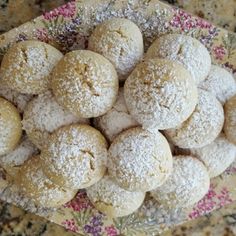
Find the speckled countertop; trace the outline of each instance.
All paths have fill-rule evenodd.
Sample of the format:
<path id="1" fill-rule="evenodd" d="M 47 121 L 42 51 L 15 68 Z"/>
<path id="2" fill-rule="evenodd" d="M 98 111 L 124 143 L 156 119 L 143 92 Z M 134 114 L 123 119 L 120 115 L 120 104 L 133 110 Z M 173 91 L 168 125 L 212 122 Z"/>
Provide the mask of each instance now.
<path id="1" fill-rule="evenodd" d="M 0 236 L 7 236 L 74 236 L 79 234 L 69 233 L 62 227 L 49 222 L 44 219 L 24 211 L 16 207 L 0 201 Z M 178 227 L 169 232 L 165 233 L 163 236 L 217 236 L 229 236 L 236 235 L 236 203 L 228 206 L 222 209 Z M 165 2 L 181 7 L 194 14 L 207 19 L 217 25 L 236 32 L 236 0 L 166 0 Z M 51 9 L 68 1 L 69 0 L 0 0 L 0 34 L 31 19 L 45 11 Z"/>

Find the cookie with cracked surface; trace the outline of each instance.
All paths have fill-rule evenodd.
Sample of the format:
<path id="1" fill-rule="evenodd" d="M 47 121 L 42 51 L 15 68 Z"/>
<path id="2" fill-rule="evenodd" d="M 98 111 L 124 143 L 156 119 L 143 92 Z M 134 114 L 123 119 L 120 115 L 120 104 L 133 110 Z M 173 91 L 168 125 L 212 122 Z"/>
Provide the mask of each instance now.
<path id="1" fill-rule="evenodd" d="M 124 81 L 128 75 L 133 69 L 138 62 L 142 59 L 144 48 L 143 43 L 143 39 L 142 34 L 138 26 L 131 21 L 127 19 L 121 18 L 113 18 L 102 23 L 96 27 L 89 39 L 88 48 L 89 49 L 98 53 L 102 55 L 108 59 L 115 67 L 118 73 L 120 81 Z"/>
<path id="2" fill-rule="evenodd" d="M 23 41 L 13 45 L 7 52 L 4 56 L 1 65 L 1 78 L 3 83 L 10 88 L 20 93 L 31 94 L 39 94 L 44 92 L 49 89 L 50 83 L 50 74 L 53 68 L 58 62 L 62 58 L 63 54 L 55 48 L 50 45 L 43 42 L 37 41 Z"/>

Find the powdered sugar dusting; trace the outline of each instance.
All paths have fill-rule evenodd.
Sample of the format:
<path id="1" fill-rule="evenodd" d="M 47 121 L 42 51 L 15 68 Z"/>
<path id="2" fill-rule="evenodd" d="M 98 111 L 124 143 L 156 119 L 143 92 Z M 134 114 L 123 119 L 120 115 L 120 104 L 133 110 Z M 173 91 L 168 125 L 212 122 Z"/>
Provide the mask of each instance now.
<path id="1" fill-rule="evenodd" d="M 66 125 L 73 123 L 89 123 L 88 119 L 79 118 L 75 116 L 66 110 L 57 103 L 53 95 L 49 91 L 45 93 L 38 96 L 37 98 L 33 99 L 27 107 L 24 113 L 24 117 L 22 122 L 23 128 L 26 132 L 31 140 L 40 148 L 44 146 L 47 141 L 50 134 L 51 133 L 60 127 Z"/>
<path id="2" fill-rule="evenodd" d="M 135 119 L 146 128 L 150 129 L 155 127 L 161 129 L 173 128 L 180 124 L 190 116 L 194 109 L 197 102 L 197 89 L 189 73 L 180 65 L 172 61 L 160 59 L 151 59 L 139 64 L 125 82 L 124 93 L 125 98 L 128 109 Z"/>
<path id="3" fill-rule="evenodd" d="M 49 85 L 49 75 L 56 63 L 60 60 L 63 55 L 58 50 L 47 44 L 37 41 L 23 41 L 12 46 L 9 50 L 5 55 L 2 62 L 1 67 L 1 76 L 2 80 L 8 87 L 17 91 L 21 93 L 32 94 L 38 94 L 43 92 L 48 89 Z"/>
<path id="4" fill-rule="evenodd" d="M 215 65 L 212 65 L 209 74 L 206 79 L 199 84 L 199 87 L 208 91 L 215 95 L 218 100 L 223 104 L 230 98 L 236 94 L 236 82 L 232 74 L 230 73 L 225 69 Z"/>
<path id="5" fill-rule="evenodd" d="M 98 181 L 104 174 L 106 169 L 107 156 L 106 141 L 99 131 L 87 125 L 70 125 L 59 129 L 50 136 L 48 147 L 42 153 L 41 158 L 43 161 L 44 169 L 49 177 L 55 182 L 59 182 L 58 184 L 72 188 L 77 189 Z"/>
<path id="6" fill-rule="evenodd" d="M 194 111 L 190 117 L 183 123 L 175 129 L 170 129 L 165 131 L 165 133 L 171 141 L 177 146 L 184 148 L 199 148 L 211 143 L 218 135 L 221 131 L 223 126 L 224 120 L 224 114 L 223 109 L 221 105 L 215 97 L 210 93 L 199 88 L 199 100 L 197 105 Z"/>
<path id="7" fill-rule="evenodd" d="M 22 165 L 25 161 L 38 152 L 37 148 L 32 144 L 26 136 L 22 138 L 21 142 L 13 151 L 6 155 L 0 157 L 0 164 L 3 166 L 17 166 Z"/>
<path id="8" fill-rule="evenodd" d="M 89 198 L 94 205 L 99 208 L 100 205 L 101 209 L 98 209 L 109 215 L 112 217 L 117 217 L 126 215 L 130 214 L 138 208 L 142 203 L 144 199 L 145 195 L 145 193 L 139 192 L 131 192 L 121 188 L 114 182 L 112 181 L 110 177 L 106 175 L 97 183 L 86 190 Z"/>
<path id="9" fill-rule="evenodd" d="M 120 88 L 117 100 L 115 104 L 113 105 L 112 109 L 108 111 L 104 116 L 98 117 L 94 119 L 94 123 L 97 128 L 100 129 L 103 134 L 107 137 L 110 142 L 113 141 L 116 136 L 123 131 L 129 128 L 134 127 L 139 125 L 137 121 L 130 115 L 128 111 L 125 103 L 124 94 L 123 88 Z"/>
<path id="10" fill-rule="evenodd" d="M 112 62 L 116 69 L 120 80 L 124 80 L 134 67 L 141 59 L 143 55 L 143 40 L 142 35 L 139 29 L 133 22 L 123 18 L 113 18 L 102 23 L 96 27 L 89 39 L 88 49 L 96 52 L 102 55 Z"/>
<path id="11" fill-rule="evenodd" d="M 137 127 L 138 128 L 133 128 L 123 132 L 114 140 L 109 149 L 108 166 L 109 173 L 117 182 L 122 187 L 131 191 L 148 191 L 161 185 L 170 175 L 172 168 L 172 155 L 168 143 L 162 134 L 157 131 L 152 133 L 149 132 Z"/>
<path id="12" fill-rule="evenodd" d="M 178 208 L 179 207 L 187 207 L 192 205 L 201 199 L 207 192 L 209 188 L 210 183 L 209 176 L 207 170 L 203 164 L 203 163 L 196 159 L 190 156 L 175 156 L 173 162 L 173 171 L 171 175 L 163 185 L 159 187 L 155 190 L 151 192 L 152 196 L 165 206 Z"/>
<path id="13" fill-rule="evenodd" d="M 190 149 L 190 152 L 204 163 L 208 170 L 209 174 L 211 178 L 215 177 L 221 174 L 232 164 L 235 159 L 236 155 L 236 146 L 235 146 L 227 141 L 223 134 L 217 138 L 210 144 L 201 148 L 196 149 Z"/>
<path id="14" fill-rule="evenodd" d="M 205 79 L 208 74 L 210 70 L 211 64 L 211 58 L 209 53 L 203 44 L 201 44 L 198 40 L 186 35 L 180 34 L 168 34 L 161 37 L 156 40 L 150 47 L 147 52 L 146 56 L 149 58 L 157 57 L 160 58 L 165 58 L 176 61 L 182 64 L 190 73 L 196 84 Z"/>
<path id="15" fill-rule="evenodd" d="M 102 56 L 96 53 L 86 50 L 78 50 L 66 54 L 56 67 L 53 73 L 52 84 L 53 91 L 58 102 L 77 116 L 86 118 L 95 117 L 103 114 L 111 108 L 116 99 L 118 91 L 118 81 L 116 72 L 112 64 Z"/>
<path id="16" fill-rule="evenodd" d="M 4 86 L 2 82 L 0 85 L 0 96 L 6 99 L 12 103 L 16 106 L 20 113 L 23 113 L 24 110 L 29 101 L 32 99 L 32 95 L 26 94 L 22 94 L 16 91 L 9 88 L 5 85 Z"/>

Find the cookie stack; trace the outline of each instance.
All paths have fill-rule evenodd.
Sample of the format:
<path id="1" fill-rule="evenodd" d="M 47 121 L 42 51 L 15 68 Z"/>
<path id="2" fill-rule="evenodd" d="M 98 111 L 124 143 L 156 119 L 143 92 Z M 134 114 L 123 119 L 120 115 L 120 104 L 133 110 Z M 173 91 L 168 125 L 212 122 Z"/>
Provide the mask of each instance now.
<path id="1" fill-rule="evenodd" d="M 137 26 L 129 19 L 113 18 L 102 23 L 96 27 L 89 38 L 88 49 L 71 51 L 64 55 L 54 47 L 38 41 L 25 41 L 13 45 L 4 56 L 0 72 L 0 124 L 0 163 L 9 176 L 10 181 L 38 206 L 51 207 L 58 207 L 72 199 L 79 189 L 85 188 L 89 198 L 96 208 L 110 217 L 120 217 L 130 214 L 139 208 L 143 202 L 148 191 L 165 208 L 183 208 L 191 206 L 201 199 L 208 191 L 211 178 L 218 176 L 234 161 L 236 152 L 235 128 L 236 124 L 236 87 L 235 80 L 229 72 L 216 65 L 211 65 L 211 58 L 206 48 L 197 40 L 181 34 L 171 34 L 160 37 L 154 41 L 145 54 L 142 34 Z M 222 108 L 225 102 L 225 112 Z"/>

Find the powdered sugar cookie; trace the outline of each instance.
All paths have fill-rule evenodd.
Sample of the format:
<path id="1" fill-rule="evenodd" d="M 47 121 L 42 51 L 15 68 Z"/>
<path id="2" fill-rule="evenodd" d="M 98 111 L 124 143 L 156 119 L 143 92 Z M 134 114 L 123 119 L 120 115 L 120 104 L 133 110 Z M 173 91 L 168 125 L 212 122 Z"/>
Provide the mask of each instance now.
<path id="1" fill-rule="evenodd" d="M 62 53 L 55 48 L 50 45 L 43 42 L 37 41 L 24 41 L 16 44 L 11 47 L 4 56 L 2 61 L 1 68 L 1 78 L 4 84 L 5 84 L 10 88 L 19 92 L 19 93 L 34 94 L 39 94 L 49 89 L 49 76 L 53 68 L 62 57 Z"/>
<path id="2" fill-rule="evenodd" d="M 14 149 L 17 145 L 20 140 L 22 133 L 21 118 L 18 111 L 15 106 L 6 100 L 0 97 L 0 149 L 0 156 L 8 153 Z"/>
<path id="3" fill-rule="evenodd" d="M 226 137 L 228 140 L 236 145 L 236 94 L 235 96 L 229 99 L 226 103 L 224 107 L 225 113 L 225 117 L 224 130 Z"/>
<path id="4" fill-rule="evenodd" d="M 75 115 L 82 118 L 87 118 L 96 117 L 104 114 L 111 108 L 115 101 L 118 93 L 118 81 L 116 72 L 112 64 L 104 57 L 88 50 L 77 50 L 66 54 L 53 71 L 52 78 L 52 89 L 58 103 L 66 108 Z"/>
<path id="5" fill-rule="evenodd" d="M 197 101 L 197 89 L 188 71 L 181 65 L 172 61 L 161 59 L 149 59 L 137 66 L 125 82 L 124 91 L 125 100 L 129 111 L 136 120 L 146 128 L 151 128 L 155 127 L 159 129 L 166 129 L 175 127 L 179 125 L 189 117 L 195 108 Z"/>
<path id="6" fill-rule="evenodd" d="M 201 148 L 195 149 L 197 148 L 191 149 L 190 150 L 191 154 L 195 156 L 201 160 L 205 165 L 207 167 L 210 178 L 216 177 L 217 176 L 221 174 L 232 164 L 235 159 L 236 155 L 236 147 L 227 140 L 224 136 L 225 135 L 220 135 L 220 136 L 213 141 L 213 142 L 208 145 Z"/>
<path id="7" fill-rule="evenodd" d="M 105 115 L 98 117 L 94 119 L 94 124 L 106 137 L 111 143 L 117 135 L 123 131 L 129 128 L 134 127 L 139 125 L 137 121 L 130 115 L 127 109 L 124 98 L 124 92 L 122 87 L 119 91 L 118 97 L 116 102 L 111 109 Z"/>
<path id="8" fill-rule="evenodd" d="M 223 104 L 231 97 L 236 94 L 236 83 L 231 73 L 230 73 L 225 69 L 215 65 L 212 65 L 209 74 L 206 79 L 199 84 L 199 87 L 208 91 L 215 95 L 218 100 Z"/>
<path id="9" fill-rule="evenodd" d="M 190 156 L 174 156 L 173 161 L 173 171 L 171 175 L 163 185 L 151 192 L 151 195 L 161 204 L 166 207 L 175 208 L 189 207 L 199 201 L 207 193 L 209 188 L 210 182 L 209 176 L 206 168 L 202 162 L 197 159 Z"/>
<path id="10" fill-rule="evenodd" d="M 146 56 L 147 58 L 151 58 L 156 57 L 169 59 L 178 62 L 184 66 L 190 73 L 196 84 L 204 80 L 208 74 L 210 70 L 211 64 L 211 58 L 209 53 L 203 44 L 202 44 L 196 39 L 189 36 L 184 35 L 180 34 L 167 34 L 155 40 L 148 50 Z"/>
<path id="11" fill-rule="evenodd" d="M 105 139 L 99 131 L 90 126 L 86 125 L 72 124 L 74 125 L 65 126 L 57 130 L 49 137 L 48 144 L 42 152 L 40 157 L 42 161 L 43 170 L 48 177 L 55 183 L 61 186 L 73 189 L 78 189 L 88 187 L 102 178 L 106 171 L 107 155 L 107 144 Z"/>
<path id="12" fill-rule="evenodd" d="M 56 101 L 54 97 L 50 91 L 40 95 L 32 100 L 27 106 L 24 113 L 22 124 L 23 124 L 23 128 L 26 132 L 31 141 L 41 150 L 47 142 L 50 134 L 57 129 L 62 126 L 67 125 L 73 123 L 89 123 L 88 119 L 79 118 L 69 112 L 59 105 Z"/>
<path id="13" fill-rule="evenodd" d="M 16 185 L 19 187 L 26 197 L 30 198 L 36 205 L 46 207 L 57 207 L 61 206 L 71 200 L 75 195 L 76 191 L 67 189 L 63 187 L 59 187 L 46 177 L 42 170 L 40 160 L 41 159 L 37 156 L 31 158 L 27 161 L 24 164 L 20 169 L 15 180 Z"/>
<path id="14" fill-rule="evenodd" d="M 88 48 L 93 51 L 97 52 L 107 58 L 115 67 L 118 73 L 120 80 L 125 80 L 127 76 L 133 69 L 135 65 L 139 62 L 143 55 L 143 39 L 142 34 L 138 27 L 131 21 L 127 19 L 121 18 L 113 18 L 102 23 L 96 27 L 89 39 Z"/>
<path id="15" fill-rule="evenodd" d="M 184 122 L 180 125 L 174 129 L 170 129 L 165 131 L 165 133 L 173 144 L 181 148 L 200 148 L 209 144 L 218 136 L 222 129 L 224 121 L 224 114 L 222 106 L 219 101 L 215 97 L 215 96 L 205 90 L 199 89 L 198 91 L 199 99 L 198 103 L 194 111 L 190 117 Z"/>
<path id="16" fill-rule="evenodd" d="M 33 96 L 29 94 L 23 94 L 9 88 L 5 85 L 2 83 L 0 83 L 0 96 L 11 102 L 13 104 L 14 104 L 20 113 L 23 113 L 24 110 L 29 101 L 33 98 Z"/>
<path id="17" fill-rule="evenodd" d="M 162 134 L 156 130 L 152 133 L 141 128 L 137 127 L 138 128 L 132 128 L 123 132 L 114 139 L 109 149 L 108 166 L 108 171 L 111 176 L 121 187 L 130 191 L 142 191 L 144 192 L 149 191 L 163 184 L 169 176 L 172 170 L 172 154 L 168 142 Z"/>
<path id="18" fill-rule="evenodd" d="M 120 217 L 131 214 L 139 208 L 143 202 L 145 197 L 145 193 L 141 192 L 131 192 L 121 188 L 108 176 L 106 175 L 98 182 L 94 185 L 90 187 L 86 190 L 88 197 L 97 209 L 102 212 L 108 216 L 112 218 Z"/>
<path id="19" fill-rule="evenodd" d="M 38 150 L 34 144 L 29 140 L 27 136 L 23 136 L 19 145 L 11 152 L 6 155 L 0 157 L 0 165 L 6 170 L 8 174 L 14 177 L 22 164 L 27 160 L 32 157 L 32 156 L 37 154 Z"/>

